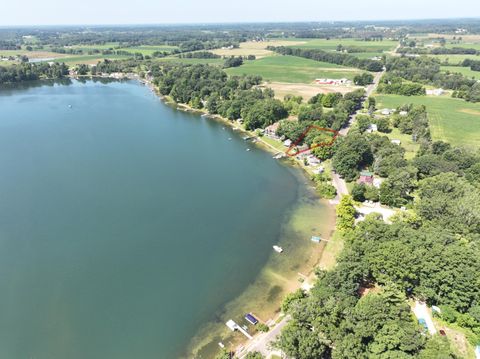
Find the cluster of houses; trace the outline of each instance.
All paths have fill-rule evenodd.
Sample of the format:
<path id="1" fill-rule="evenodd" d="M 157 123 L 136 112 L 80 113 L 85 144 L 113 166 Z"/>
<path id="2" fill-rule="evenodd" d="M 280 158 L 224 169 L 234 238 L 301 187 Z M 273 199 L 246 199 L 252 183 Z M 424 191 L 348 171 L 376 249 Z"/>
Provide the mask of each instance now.
<path id="1" fill-rule="evenodd" d="M 345 78 L 339 79 L 335 79 L 321 78 L 315 80 L 315 83 L 319 85 L 348 85 L 352 83 L 352 81 Z"/>

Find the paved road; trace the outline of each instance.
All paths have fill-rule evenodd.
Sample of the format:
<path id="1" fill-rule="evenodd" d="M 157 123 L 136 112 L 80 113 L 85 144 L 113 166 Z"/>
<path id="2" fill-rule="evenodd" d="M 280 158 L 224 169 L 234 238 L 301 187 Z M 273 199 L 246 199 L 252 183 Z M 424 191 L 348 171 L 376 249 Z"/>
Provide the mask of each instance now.
<path id="1" fill-rule="evenodd" d="M 291 318 L 290 315 L 287 315 L 277 324 L 268 332 L 257 336 L 249 343 L 242 352 L 239 357 L 241 359 L 245 357 L 248 352 L 260 352 L 263 356 L 267 357 L 272 351 L 270 348 L 271 343 L 273 343 L 283 328 L 288 322 Z"/>
<path id="2" fill-rule="evenodd" d="M 337 190 L 337 197 L 329 202 L 333 204 L 338 204 L 341 196 L 348 194 L 348 190 L 345 182 L 337 173 L 332 173 L 332 178 L 333 184 Z M 365 93 L 365 99 L 368 99 L 369 96 L 371 96 L 378 86 L 380 80 L 386 71 L 382 71 L 375 74 L 373 82 L 371 85 L 367 86 Z M 355 113 L 350 119 L 347 126 L 341 129 L 339 132 L 340 135 L 345 136 L 347 135 L 352 125 L 356 119 L 357 113 Z M 363 107 L 365 101 L 361 103 Z"/>

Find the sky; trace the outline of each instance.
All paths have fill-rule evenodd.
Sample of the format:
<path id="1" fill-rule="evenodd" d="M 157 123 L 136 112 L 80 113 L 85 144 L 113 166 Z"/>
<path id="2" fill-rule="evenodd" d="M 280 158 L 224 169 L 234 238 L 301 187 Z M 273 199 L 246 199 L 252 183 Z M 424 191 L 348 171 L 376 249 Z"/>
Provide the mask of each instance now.
<path id="1" fill-rule="evenodd" d="M 4 0 L 0 7 L 0 26 L 19 25 L 106 24 L 150 24 L 195 23 L 254 22 L 371 20 L 421 19 L 467 17 L 480 17 L 480 0 L 457 0 L 453 1 L 425 0 L 292 0 L 288 1 L 282 0 L 153 0 L 84 0 L 80 1 L 56 0 Z"/>

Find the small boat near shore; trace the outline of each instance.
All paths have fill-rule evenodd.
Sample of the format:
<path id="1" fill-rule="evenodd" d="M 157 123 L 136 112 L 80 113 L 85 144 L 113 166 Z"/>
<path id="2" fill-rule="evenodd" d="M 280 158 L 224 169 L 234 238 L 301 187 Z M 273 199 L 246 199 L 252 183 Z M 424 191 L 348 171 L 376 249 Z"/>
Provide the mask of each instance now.
<path id="1" fill-rule="evenodd" d="M 274 244 L 273 248 L 276 252 L 281 253 L 283 252 L 283 248 L 279 246 L 275 245 Z"/>

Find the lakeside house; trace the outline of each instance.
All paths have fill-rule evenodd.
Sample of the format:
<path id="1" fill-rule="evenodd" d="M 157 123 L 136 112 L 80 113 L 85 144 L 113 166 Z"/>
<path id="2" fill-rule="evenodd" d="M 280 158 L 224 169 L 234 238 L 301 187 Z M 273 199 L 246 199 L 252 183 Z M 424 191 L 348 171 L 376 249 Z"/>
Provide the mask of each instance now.
<path id="1" fill-rule="evenodd" d="M 287 140 L 283 141 L 283 145 L 287 147 L 290 147 L 292 145 L 292 141 L 289 139 L 285 139 Z"/>
<path id="2" fill-rule="evenodd" d="M 276 133 L 279 127 L 279 123 L 277 122 L 273 124 L 268 126 L 264 129 L 264 135 L 271 138 L 276 139 L 280 138 L 276 135 Z"/>
<path id="3" fill-rule="evenodd" d="M 369 171 L 363 171 L 360 173 L 360 177 L 358 181 L 357 181 L 358 183 L 362 183 L 370 185 L 373 185 L 374 179 L 373 173 Z"/>

